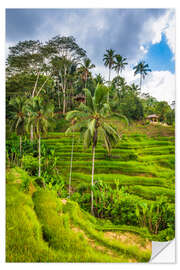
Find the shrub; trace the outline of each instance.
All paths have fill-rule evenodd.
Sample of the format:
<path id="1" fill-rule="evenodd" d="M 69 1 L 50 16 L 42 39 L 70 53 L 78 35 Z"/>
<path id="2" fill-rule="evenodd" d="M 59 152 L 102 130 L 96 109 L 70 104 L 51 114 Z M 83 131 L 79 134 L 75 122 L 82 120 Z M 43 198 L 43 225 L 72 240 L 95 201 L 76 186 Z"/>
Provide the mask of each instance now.
<path id="1" fill-rule="evenodd" d="M 38 171 L 38 159 L 31 154 L 27 155 L 24 155 L 22 159 L 22 165 L 24 169 L 28 171 L 30 175 L 35 175 L 33 176 L 37 175 Z"/>

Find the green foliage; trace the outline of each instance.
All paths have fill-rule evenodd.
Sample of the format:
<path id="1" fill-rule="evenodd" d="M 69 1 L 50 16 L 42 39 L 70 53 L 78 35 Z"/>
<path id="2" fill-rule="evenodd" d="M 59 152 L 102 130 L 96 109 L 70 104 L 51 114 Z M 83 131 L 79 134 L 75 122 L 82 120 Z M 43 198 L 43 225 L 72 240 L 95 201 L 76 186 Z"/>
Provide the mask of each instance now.
<path id="1" fill-rule="evenodd" d="M 69 203 L 66 203 L 67 207 L 63 205 L 59 198 L 58 200 L 54 193 L 45 191 L 39 191 L 34 194 L 33 199 L 35 206 L 35 210 L 40 221 L 42 225 L 43 234 L 50 247 L 56 250 L 61 252 L 61 250 L 70 256 L 67 259 L 66 257 L 67 261 L 82 262 L 88 262 L 114 261 L 110 257 L 104 254 L 94 250 L 90 247 L 87 241 L 82 233 L 78 233 L 78 234 L 71 230 L 70 224 L 72 224 L 71 213 L 72 210 L 69 207 Z M 124 260 L 120 253 L 119 261 L 123 261 L 127 260 L 125 254 Z M 73 204 L 74 207 L 73 212 L 76 211 L 76 206 Z M 76 227 L 76 221 L 74 224 Z M 116 261 L 116 257 L 114 260 Z M 82 215 L 81 213 L 78 214 Z M 92 226 L 91 224 L 88 225 Z"/>
<path id="2" fill-rule="evenodd" d="M 27 170 L 29 174 L 34 176 L 37 175 L 38 169 L 38 161 L 37 157 L 33 157 L 33 155 L 31 154 L 27 155 L 24 155 L 22 159 L 22 167 L 26 170 Z"/>
<path id="3" fill-rule="evenodd" d="M 168 188 L 149 186 L 148 187 L 139 185 L 140 186 L 136 185 L 132 186 L 128 186 L 126 190 L 127 190 L 128 193 L 138 195 L 146 199 L 152 200 L 156 200 L 157 197 L 163 195 L 168 197 L 169 201 L 174 203 L 175 201 L 175 191 L 173 190 L 168 189 Z"/>
<path id="4" fill-rule="evenodd" d="M 112 240 L 110 240 L 104 237 L 102 233 L 96 231 L 94 227 L 90 222 L 90 221 L 83 217 L 82 213 L 80 213 L 80 209 L 79 209 L 78 205 L 72 202 L 68 202 L 64 207 L 64 211 L 66 212 L 68 211 L 73 222 L 74 222 L 81 227 L 80 228 L 84 230 L 88 235 L 88 236 L 92 238 L 99 243 L 117 252 L 123 253 L 129 256 L 134 256 L 139 262 L 139 260 L 144 262 L 149 260 L 150 253 L 145 251 L 146 252 L 139 252 L 135 245 L 130 247 L 129 247 L 122 243 L 118 241 Z M 86 217 L 86 215 L 83 216 Z"/>

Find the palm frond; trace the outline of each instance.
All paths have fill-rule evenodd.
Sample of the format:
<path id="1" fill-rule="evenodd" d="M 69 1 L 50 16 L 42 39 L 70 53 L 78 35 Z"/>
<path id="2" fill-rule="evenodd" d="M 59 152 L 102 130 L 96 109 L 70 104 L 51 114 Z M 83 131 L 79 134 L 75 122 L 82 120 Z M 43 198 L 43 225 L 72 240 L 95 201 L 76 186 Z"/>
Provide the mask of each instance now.
<path id="1" fill-rule="evenodd" d="M 92 141 L 92 138 L 90 129 L 89 128 L 85 131 L 84 136 L 83 144 L 84 142 L 84 147 L 88 147 L 87 148 L 91 145 Z"/>
<path id="2" fill-rule="evenodd" d="M 107 97 L 108 89 L 105 85 L 99 84 L 98 84 L 95 90 L 94 101 L 95 103 L 98 108 L 101 108 L 102 103 L 103 104 Z"/>
<path id="3" fill-rule="evenodd" d="M 90 132 L 92 137 L 93 137 L 95 132 L 96 126 L 96 119 L 94 119 L 90 121 L 88 125 L 88 128 Z"/>
<path id="4" fill-rule="evenodd" d="M 76 110 L 72 111 L 71 111 L 66 114 L 66 120 L 68 120 L 68 121 L 76 118 L 79 119 L 81 119 L 87 117 L 87 113 L 82 111 Z"/>
<path id="5" fill-rule="evenodd" d="M 86 96 L 86 102 L 87 106 L 91 109 L 92 113 L 94 110 L 93 100 L 92 97 L 91 92 L 87 89 L 85 87 L 84 91 Z"/>

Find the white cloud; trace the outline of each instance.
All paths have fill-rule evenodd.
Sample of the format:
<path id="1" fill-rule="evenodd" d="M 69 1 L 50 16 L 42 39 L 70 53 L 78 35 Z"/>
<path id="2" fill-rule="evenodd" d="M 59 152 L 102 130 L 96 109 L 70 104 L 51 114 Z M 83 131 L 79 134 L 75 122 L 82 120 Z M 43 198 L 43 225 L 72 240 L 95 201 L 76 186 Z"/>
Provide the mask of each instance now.
<path id="1" fill-rule="evenodd" d="M 139 49 L 141 49 L 139 50 L 143 52 L 143 54 L 146 54 L 148 51 L 145 47 L 141 45 Z"/>
<path id="2" fill-rule="evenodd" d="M 173 13 L 171 13 L 170 16 L 170 18 L 168 26 L 165 30 L 165 34 L 167 39 L 168 44 L 172 52 L 175 53 L 175 17 Z"/>
<path id="3" fill-rule="evenodd" d="M 5 51 L 5 58 L 7 58 L 9 53 L 9 47 L 11 47 L 15 45 L 17 43 L 13 42 L 6 42 Z"/>
<path id="4" fill-rule="evenodd" d="M 92 70 L 93 75 L 98 74 L 100 73 L 104 78 L 107 82 L 108 81 L 109 73 L 109 69 L 106 67 L 102 65 L 96 65 L 96 66 L 93 70 L 93 72 Z M 113 70 L 111 70 L 111 80 L 116 76 L 116 72 Z"/>
<path id="5" fill-rule="evenodd" d="M 172 101 L 175 100 L 175 74 L 174 74 L 169 71 L 152 71 L 145 79 L 143 82 L 142 87 L 142 92 L 147 93 L 148 93 L 160 101 L 167 101 L 170 105 Z"/>
<path id="6" fill-rule="evenodd" d="M 161 42 L 162 36 L 163 32 L 164 33 L 167 41 L 167 43 L 173 54 L 175 53 L 175 13 L 174 9 L 168 9 L 166 13 L 158 18 L 159 19 L 155 20 L 152 18 L 149 19 L 144 25 L 144 29 L 142 33 L 141 34 L 141 44 L 149 44 L 147 43 L 155 44 Z"/>
<path id="7" fill-rule="evenodd" d="M 159 101 L 167 101 L 170 105 L 174 99 L 175 101 L 175 74 L 174 74 L 169 71 L 153 71 L 147 75 L 145 79 L 142 83 L 142 88 L 141 92 L 144 93 L 148 93 Z M 120 75 L 125 78 L 126 82 L 129 84 L 135 83 L 135 84 L 139 85 L 139 80 L 140 76 L 139 74 L 135 76 L 134 75 L 134 70 L 129 67 L 127 67 Z M 96 74 L 101 73 L 101 75 L 106 79 L 104 80 L 108 80 L 108 68 L 107 68 L 103 66 L 95 66 L 97 67 L 93 70 L 93 74 Z M 116 76 L 116 75 L 115 71 L 111 71 L 111 79 Z"/>

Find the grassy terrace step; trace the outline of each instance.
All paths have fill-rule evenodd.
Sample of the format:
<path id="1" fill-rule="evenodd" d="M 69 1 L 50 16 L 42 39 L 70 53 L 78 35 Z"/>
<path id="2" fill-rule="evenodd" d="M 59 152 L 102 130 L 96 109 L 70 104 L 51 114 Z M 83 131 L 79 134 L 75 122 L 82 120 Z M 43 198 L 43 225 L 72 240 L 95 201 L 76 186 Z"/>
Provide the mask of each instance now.
<path id="1" fill-rule="evenodd" d="M 118 182 L 122 185 L 136 185 L 155 186 L 161 186 L 166 187 L 168 186 L 168 182 L 164 179 L 160 178 L 154 178 L 138 176 L 131 176 L 119 174 L 96 174 L 95 173 L 94 178 L 95 181 L 100 180 L 104 181 L 105 183 L 109 183 L 114 184 L 116 179 L 120 181 Z M 89 183 L 91 182 L 91 175 L 89 175 L 81 173 L 72 173 L 72 177 L 74 181 L 83 181 Z"/>
<path id="2" fill-rule="evenodd" d="M 121 148 L 127 149 L 125 148 L 129 149 L 133 149 L 146 148 L 154 147 L 165 146 L 171 146 L 175 145 L 171 142 L 167 141 L 146 141 L 144 142 L 133 142 L 135 143 L 130 142 L 124 143 L 126 142 L 122 142 L 117 145 L 116 148 L 118 148 L 123 149 Z"/>
<path id="3" fill-rule="evenodd" d="M 155 147 L 154 149 L 154 147 L 142 149 L 142 152 L 140 152 L 144 154 L 148 154 L 152 155 L 151 154 L 155 155 L 168 154 L 174 154 L 175 150 L 175 147 L 173 146 L 163 146 L 161 147 Z"/>
<path id="4" fill-rule="evenodd" d="M 7 205 L 6 214 L 7 218 L 6 223 L 6 258 L 7 262 L 145 262 L 149 260 L 151 255 L 150 243 L 142 234 L 141 238 L 137 237 L 132 230 L 128 236 L 133 238 L 133 245 L 121 240 L 112 239 L 105 233 L 101 232 L 95 228 L 96 219 L 88 213 L 80 209 L 77 203 L 69 201 L 65 204 L 57 197 L 55 192 L 42 190 L 34 192 L 32 201 L 30 194 L 26 194 L 19 189 L 20 188 L 21 176 L 25 176 L 22 170 L 13 169 L 7 176 L 7 186 L 6 191 Z M 148 241 L 148 247 L 144 248 Z"/>
<path id="5" fill-rule="evenodd" d="M 174 142 L 175 141 L 175 137 L 174 136 L 162 137 L 157 137 L 159 136 L 155 137 L 156 140 L 165 141 L 169 141 Z"/>
<path id="6" fill-rule="evenodd" d="M 126 231 L 141 235 L 142 237 L 147 238 L 154 241 L 158 241 L 159 239 L 158 235 L 154 235 L 150 234 L 147 228 L 142 228 L 135 226 L 122 225 L 106 224 L 98 224 L 94 227 L 98 230 L 101 231 L 122 231 L 122 232 Z"/>
<path id="7" fill-rule="evenodd" d="M 144 155 L 139 157 L 138 160 L 141 161 L 145 162 L 146 161 L 158 161 L 162 159 L 169 160 L 175 160 L 175 156 L 172 154 L 168 154 L 166 155 Z"/>
<path id="8" fill-rule="evenodd" d="M 144 262 L 149 261 L 151 254 L 151 252 L 146 251 L 142 251 L 134 245 L 135 246 L 127 246 L 126 244 L 122 243 L 119 241 L 111 240 L 107 238 L 101 233 L 97 231 L 91 222 L 85 219 L 85 215 L 83 219 L 83 212 L 80 212 L 80 209 L 77 203 L 69 201 L 68 201 L 64 207 L 64 211 L 70 213 L 70 216 L 71 220 L 87 233 L 88 236 L 92 238 L 99 243 L 115 251 L 126 254 L 126 255 L 135 257 L 138 261 L 140 261 Z"/>
<path id="9" fill-rule="evenodd" d="M 6 262 L 52 262 L 63 261 L 63 257 L 66 259 L 64 252 L 57 254 L 52 248 L 48 247 L 48 245 L 43 239 L 42 235 L 41 226 L 33 209 L 34 207 L 32 200 L 30 196 L 25 194 L 18 190 L 14 184 L 7 184 L 6 189 Z"/>
<path id="10" fill-rule="evenodd" d="M 133 160 L 137 159 L 137 155 L 136 155 L 132 153 L 126 153 L 124 152 L 120 154 L 116 153 L 111 154 L 111 156 L 110 160 L 106 152 L 104 151 L 105 152 L 100 152 L 96 153 L 96 160 L 98 159 L 102 160 L 104 159 L 108 160 L 107 159 L 111 161 L 112 160 L 126 161 Z M 91 163 L 92 157 L 92 153 L 80 152 L 80 151 L 78 152 L 74 152 L 73 155 L 73 160 L 77 161 L 78 160 L 89 160 Z M 60 160 L 65 160 L 69 161 L 71 156 L 71 152 L 66 150 L 63 152 L 56 151 L 56 155 L 59 159 Z"/>
<path id="11" fill-rule="evenodd" d="M 122 161 L 96 160 L 95 163 L 95 170 L 96 174 L 97 172 L 99 173 L 104 171 L 104 173 L 108 172 L 109 173 L 116 172 L 128 174 L 130 175 L 143 174 L 156 177 L 160 177 L 167 178 L 172 174 L 172 170 L 168 169 L 164 169 L 160 167 L 151 165 L 144 164 L 140 162 L 135 161 L 131 161 L 125 162 L 127 161 Z M 74 161 L 73 164 L 73 170 L 78 171 L 83 171 L 90 172 L 92 167 L 92 162 L 82 161 Z M 62 161 L 58 160 L 57 164 L 62 167 L 69 167 L 69 161 Z"/>
<path id="12" fill-rule="evenodd" d="M 157 196 L 161 196 L 162 195 L 167 197 L 170 202 L 174 203 L 175 201 L 175 191 L 167 188 L 159 187 L 153 187 L 155 186 L 148 187 L 139 185 L 135 185 L 133 186 L 128 186 L 126 189 L 126 190 L 128 193 L 137 195 L 142 197 L 146 199 L 155 200 Z"/>
<path id="13" fill-rule="evenodd" d="M 39 191 L 34 194 L 33 199 L 35 206 L 35 210 L 40 221 L 43 226 L 43 232 L 46 239 L 51 247 L 60 252 L 63 250 L 68 256 L 67 263 L 68 261 L 81 262 L 114 262 L 112 261 L 120 262 L 124 262 L 128 260 L 127 256 L 122 256 L 122 254 L 119 254 L 119 258 L 113 258 L 96 250 L 93 249 L 83 235 L 79 233 L 78 234 L 71 230 L 70 224 L 69 213 L 63 213 L 61 200 L 56 198 L 56 195 L 51 192 L 45 191 Z"/>
<path id="14" fill-rule="evenodd" d="M 125 244 L 120 241 L 110 240 L 104 237 L 104 234 L 96 230 L 93 222 L 91 222 L 92 218 L 87 220 L 86 215 L 79 207 L 77 203 L 68 201 L 62 204 L 61 200 L 56 198 L 52 192 L 42 191 L 34 193 L 33 199 L 37 215 L 43 226 L 43 232 L 50 246 L 59 251 L 63 248 L 64 252 L 69 254 L 71 252 L 73 260 L 76 261 L 89 262 L 93 260 L 96 262 L 101 261 L 108 262 L 128 262 L 129 260 L 134 258 L 138 261 L 148 261 L 152 251 L 141 251 L 134 243 L 133 247 Z M 89 242 L 98 247 L 100 244 L 101 250 L 95 248 L 93 249 L 89 244 Z M 107 256 L 107 251 L 111 251 L 111 256 Z M 70 228 L 76 228 L 75 232 Z M 145 241 L 143 238 L 141 241 Z"/>

